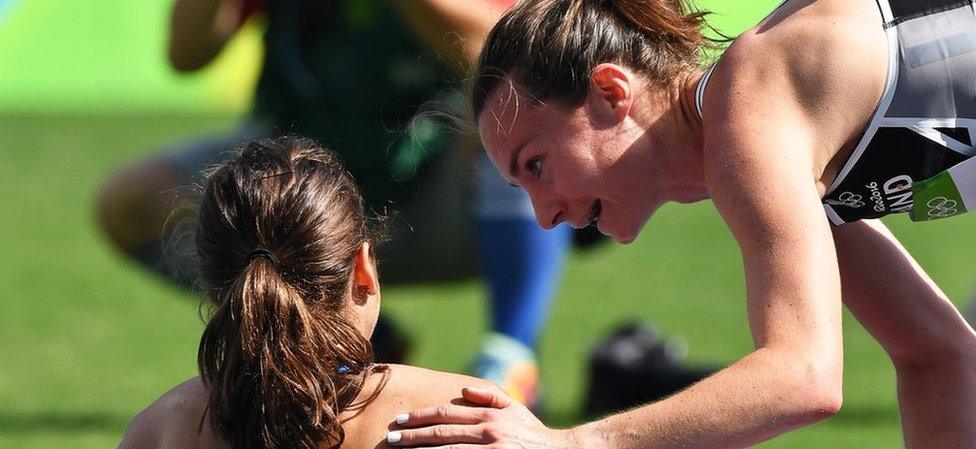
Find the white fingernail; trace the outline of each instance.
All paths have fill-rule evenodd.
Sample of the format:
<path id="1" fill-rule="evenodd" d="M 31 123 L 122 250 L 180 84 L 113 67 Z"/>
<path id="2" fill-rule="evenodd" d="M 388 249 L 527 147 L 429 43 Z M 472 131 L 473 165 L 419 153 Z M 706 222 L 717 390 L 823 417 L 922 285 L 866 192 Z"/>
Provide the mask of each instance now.
<path id="1" fill-rule="evenodd" d="M 387 438 L 387 442 L 390 443 L 396 443 L 402 440 L 402 436 L 401 432 L 397 431 L 390 431 L 392 432 L 388 432 Z"/>
<path id="2" fill-rule="evenodd" d="M 401 413 L 396 415 L 395 420 L 397 424 L 404 424 L 408 421 L 410 416 L 409 413 Z"/>

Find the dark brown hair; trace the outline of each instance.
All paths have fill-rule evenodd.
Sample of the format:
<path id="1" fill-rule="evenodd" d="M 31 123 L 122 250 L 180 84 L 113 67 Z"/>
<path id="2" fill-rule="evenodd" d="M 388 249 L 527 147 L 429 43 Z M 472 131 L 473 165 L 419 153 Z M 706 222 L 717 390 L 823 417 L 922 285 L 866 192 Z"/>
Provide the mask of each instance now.
<path id="1" fill-rule="evenodd" d="M 722 41 L 706 38 L 702 33 L 707 12 L 692 10 L 684 0 L 521 0 L 498 21 L 488 36 L 479 59 L 473 80 L 472 103 L 476 120 L 485 106 L 488 95 L 508 77 L 517 82 L 537 101 L 553 99 L 570 106 L 581 105 L 586 96 L 590 73 L 597 64 L 608 62 L 621 64 L 638 71 L 660 85 L 668 86 L 677 75 L 699 66 L 703 51 Z"/>
<path id="2" fill-rule="evenodd" d="M 203 287 L 215 306 L 200 343 L 198 355 L 199 372 L 210 390 L 210 425 L 234 448 L 339 448 L 345 437 L 337 415 L 351 406 L 360 392 L 374 356 L 369 341 L 343 316 L 343 309 L 351 290 L 351 277 L 357 252 L 371 236 L 362 198 L 353 180 L 334 155 L 304 138 L 287 137 L 246 143 L 237 156 L 209 172 L 200 206 L 196 237 Z"/>

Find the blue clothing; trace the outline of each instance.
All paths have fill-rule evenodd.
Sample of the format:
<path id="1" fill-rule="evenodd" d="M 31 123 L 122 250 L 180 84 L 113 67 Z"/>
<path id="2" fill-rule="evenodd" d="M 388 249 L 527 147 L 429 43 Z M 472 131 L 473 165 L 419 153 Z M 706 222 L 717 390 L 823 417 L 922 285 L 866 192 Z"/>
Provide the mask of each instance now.
<path id="1" fill-rule="evenodd" d="M 477 226 L 479 258 L 488 282 L 491 295 L 491 330 L 512 338 L 533 349 L 547 320 L 552 299 L 555 295 L 565 261 L 572 242 L 573 230 L 565 224 L 548 231 L 538 226 L 529 197 L 523 189 L 511 186 L 491 164 L 484 152 L 477 159 L 473 204 Z"/>

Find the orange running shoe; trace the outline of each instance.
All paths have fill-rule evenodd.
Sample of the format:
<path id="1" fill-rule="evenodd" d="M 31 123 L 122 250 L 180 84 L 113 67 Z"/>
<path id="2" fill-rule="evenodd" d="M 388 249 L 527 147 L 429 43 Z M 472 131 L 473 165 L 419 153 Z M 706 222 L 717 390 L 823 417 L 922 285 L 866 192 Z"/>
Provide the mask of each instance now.
<path id="1" fill-rule="evenodd" d="M 538 414 L 540 406 L 540 377 L 534 351 L 520 342 L 507 336 L 492 332 L 484 341 L 472 372 L 476 376 L 491 381 L 500 387 L 513 399 L 525 405 Z"/>

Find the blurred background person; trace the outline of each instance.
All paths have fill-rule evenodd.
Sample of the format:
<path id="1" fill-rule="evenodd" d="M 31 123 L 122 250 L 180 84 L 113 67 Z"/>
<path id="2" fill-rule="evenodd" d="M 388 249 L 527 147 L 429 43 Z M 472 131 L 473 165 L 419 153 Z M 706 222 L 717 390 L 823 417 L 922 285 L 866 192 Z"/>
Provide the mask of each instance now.
<path id="1" fill-rule="evenodd" d="M 417 118 L 418 110 L 433 99 L 442 105 L 457 105 L 456 81 L 474 61 L 485 33 L 512 0 L 177 0 L 172 10 L 168 57 L 173 69 L 191 73 L 208 65 L 253 14 L 265 16 L 264 55 L 252 110 L 236 129 L 222 135 L 195 138 L 164 149 L 142 160 L 124 166 L 105 182 L 97 201 L 98 222 L 113 245 L 126 255 L 167 278 L 186 286 L 194 283 L 196 270 L 189 243 L 179 241 L 171 251 L 166 244 L 178 232 L 166 223 L 178 223 L 181 197 L 187 186 L 200 181 L 200 171 L 223 160 L 229 150 L 245 139 L 288 133 L 307 135 L 336 150 L 361 186 L 369 208 L 391 214 L 391 242 L 380 249 L 384 280 L 419 282 L 471 275 L 480 263 L 489 285 L 491 321 L 471 372 L 503 386 L 514 397 L 532 406 L 537 395 L 536 343 L 558 283 L 573 232 L 566 226 L 547 232 L 536 225 L 528 196 L 503 180 L 478 151 L 476 140 L 453 133 L 431 118 Z M 374 337 L 380 360 L 402 359 L 403 348 L 388 326 L 381 324 Z"/>

